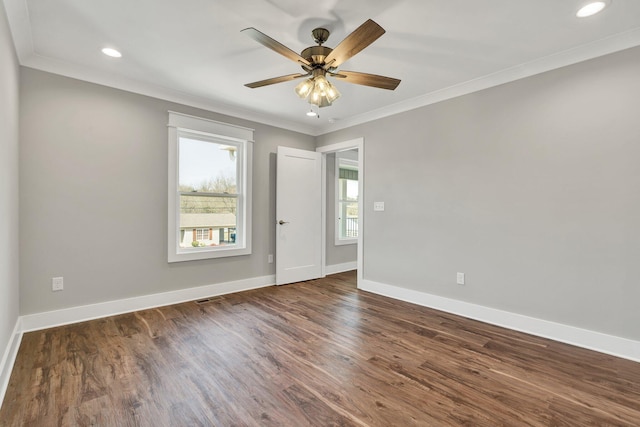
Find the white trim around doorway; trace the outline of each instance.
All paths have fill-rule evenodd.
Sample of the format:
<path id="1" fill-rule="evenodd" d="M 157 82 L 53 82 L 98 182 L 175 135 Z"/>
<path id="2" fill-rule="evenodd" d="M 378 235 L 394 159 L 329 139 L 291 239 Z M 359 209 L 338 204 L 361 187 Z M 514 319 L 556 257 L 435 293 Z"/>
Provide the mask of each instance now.
<path id="1" fill-rule="evenodd" d="M 358 203 L 359 220 L 358 227 L 359 230 L 357 244 L 357 287 L 361 287 L 363 276 L 364 245 L 363 245 L 365 230 L 364 191 L 364 177 L 365 173 L 364 156 L 364 137 L 354 139 L 345 141 L 316 148 L 316 151 L 322 153 L 322 174 L 323 178 L 322 183 L 322 274 L 323 278 L 327 274 L 326 257 L 326 221 L 327 215 L 326 186 L 326 154 L 354 149 L 358 149 L 358 162 L 359 166 L 358 185 L 359 185 L 358 192 L 359 196 Z"/>

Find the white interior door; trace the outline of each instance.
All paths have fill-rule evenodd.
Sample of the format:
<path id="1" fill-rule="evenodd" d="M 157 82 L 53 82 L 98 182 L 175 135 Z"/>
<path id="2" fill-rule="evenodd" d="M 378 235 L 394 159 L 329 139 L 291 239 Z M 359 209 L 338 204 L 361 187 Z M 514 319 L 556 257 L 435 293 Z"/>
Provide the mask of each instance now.
<path id="1" fill-rule="evenodd" d="M 322 182 L 321 164 L 322 154 L 315 152 L 278 146 L 277 157 L 276 208 L 276 284 L 280 285 L 290 283 L 318 278 L 322 273 L 322 214 L 321 186 Z"/>

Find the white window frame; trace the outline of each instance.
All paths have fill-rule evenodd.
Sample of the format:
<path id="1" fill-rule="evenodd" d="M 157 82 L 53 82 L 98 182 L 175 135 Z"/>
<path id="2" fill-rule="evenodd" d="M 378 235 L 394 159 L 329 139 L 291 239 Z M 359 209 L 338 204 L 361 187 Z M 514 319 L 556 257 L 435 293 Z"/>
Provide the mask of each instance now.
<path id="1" fill-rule="evenodd" d="M 358 237 L 353 237 L 345 238 L 340 236 L 340 219 L 341 215 L 340 208 L 340 166 L 351 166 L 359 169 L 358 161 L 344 158 L 340 158 L 339 153 L 336 153 L 335 160 L 335 229 L 334 244 L 338 246 L 343 245 L 358 244 Z M 358 193 L 358 199 L 362 196 Z M 360 227 L 358 227 L 358 233 L 360 233 Z M 360 212 L 357 213 L 360 217 Z"/>
<path id="2" fill-rule="evenodd" d="M 169 143 L 168 170 L 168 262 L 177 262 L 218 258 L 251 254 L 252 218 L 252 171 L 253 129 L 246 128 L 188 115 L 169 111 L 168 136 Z M 238 172 L 238 205 L 236 229 L 236 242 L 232 245 L 182 248 L 179 246 L 180 240 L 180 202 L 178 181 L 179 177 L 179 137 L 186 135 L 200 136 L 204 140 L 210 140 L 224 144 L 237 146 Z"/>

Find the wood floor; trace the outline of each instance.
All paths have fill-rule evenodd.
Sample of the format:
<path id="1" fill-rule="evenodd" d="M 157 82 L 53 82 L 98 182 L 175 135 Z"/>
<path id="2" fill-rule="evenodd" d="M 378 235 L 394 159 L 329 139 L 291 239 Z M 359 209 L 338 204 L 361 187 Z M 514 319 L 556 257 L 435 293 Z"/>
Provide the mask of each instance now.
<path id="1" fill-rule="evenodd" d="M 218 297 L 202 303 L 191 302 L 25 334 L 0 414 L 0 426 L 443 426 L 455 425 L 478 426 L 640 426 L 640 364 L 496 327 L 356 290 L 354 273 L 345 273 L 318 280 Z"/>

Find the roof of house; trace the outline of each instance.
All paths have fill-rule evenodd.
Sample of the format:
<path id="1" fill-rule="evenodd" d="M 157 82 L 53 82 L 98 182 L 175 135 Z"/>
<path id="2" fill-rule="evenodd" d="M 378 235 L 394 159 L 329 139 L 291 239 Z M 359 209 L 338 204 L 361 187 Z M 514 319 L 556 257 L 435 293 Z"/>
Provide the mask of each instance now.
<path id="1" fill-rule="evenodd" d="M 180 213 L 180 228 L 184 228 L 188 229 L 193 228 L 211 228 L 236 227 L 236 215 L 229 213 Z"/>

